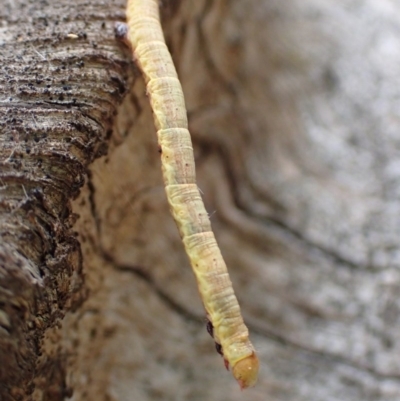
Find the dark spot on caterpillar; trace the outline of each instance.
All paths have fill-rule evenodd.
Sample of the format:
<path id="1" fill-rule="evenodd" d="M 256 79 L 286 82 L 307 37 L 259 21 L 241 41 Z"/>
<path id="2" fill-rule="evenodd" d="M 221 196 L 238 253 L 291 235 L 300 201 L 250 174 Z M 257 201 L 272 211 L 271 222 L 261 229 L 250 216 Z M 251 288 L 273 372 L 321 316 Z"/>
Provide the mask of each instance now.
<path id="1" fill-rule="evenodd" d="M 213 325 L 210 320 L 207 319 L 207 323 L 206 325 L 207 331 L 214 340 L 214 329 Z M 215 341 L 215 347 L 217 352 L 222 356 L 224 356 L 223 351 L 221 344 L 220 344 Z"/>
<path id="2" fill-rule="evenodd" d="M 161 155 L 162 153 L 162 149 L 161 145 L 158 145 L 158 151 Z"/>
<path id="3" fill-rule="evenodd" d="M 219 354 L 222 356 L 224 356 L 223 352 L 222 347 L 219 343 L 215 342 L 215 346 L 216 350 L 218 353 Z"/>
<path id="4" fill-rule="evenodd" d="M 213 327 L 212 323 L 208 320 L 207 321 L 206 328 L 208 333 L 209 333 L 212 338 L 214 338 L 213 333 L 214 328 Z"/>

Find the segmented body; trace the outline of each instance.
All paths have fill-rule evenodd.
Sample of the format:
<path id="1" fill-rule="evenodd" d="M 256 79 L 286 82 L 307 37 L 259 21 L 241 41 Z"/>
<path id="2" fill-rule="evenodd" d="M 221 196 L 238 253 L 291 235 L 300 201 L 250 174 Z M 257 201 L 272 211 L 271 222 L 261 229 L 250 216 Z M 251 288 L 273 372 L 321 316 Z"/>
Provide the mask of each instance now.
<path id="1" fill-rule="evenodd" d="M 127 13 L 128 37 L 134 53 L 134 57 L 143 73 L 154 116 L 161 153 L 163 176 L 170 209 L 176 222 L 192 267 L 196 276 L 199 290 L 212 329 L 211 333 L 216 343 L 217 349 L 223 356 L 242 388 L 254 385 L 257 379 L 259 363 L 253 347 L 248 336 L 248 330 L 243 321 L 238 303 L 223 259 L 215 239 L 208 216 L 196 184 L 194 156 L 187 121 L 186 111 L 182 89 L 171 57 L 165 42 L 160 23 L 158 4 L 158 0 L 128 0 Z"/>

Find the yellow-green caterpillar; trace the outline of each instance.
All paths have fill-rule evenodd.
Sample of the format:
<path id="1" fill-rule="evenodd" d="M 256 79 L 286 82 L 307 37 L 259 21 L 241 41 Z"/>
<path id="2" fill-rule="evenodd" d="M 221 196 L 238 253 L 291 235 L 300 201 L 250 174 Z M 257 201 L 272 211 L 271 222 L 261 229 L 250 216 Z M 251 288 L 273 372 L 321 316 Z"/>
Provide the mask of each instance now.
<path id="1" fill-rule="evenodd" d="M 158 0 L 128 0 L 127 9 L 128 40 L 133 50 L 134 58 L 143 73 L 154 117 L 161 154 L 163 175 L 168 201 L 197 280 L 199 290 L 209 321 L 208 330 L 215 340 L 218 352 L 223 355 L 226 366 L 230 366 L 234 376 L 242 389 L 256 384 L 259 367 L 259 362 L 248 336 L 248 330 L 243 321 L 238 303 L 232 287 L 226 266 L 214 236 L 211 225 L 196 183 L 194 158 L 182 89 L 170 54 L 166 46 L 160 22 Z"/>

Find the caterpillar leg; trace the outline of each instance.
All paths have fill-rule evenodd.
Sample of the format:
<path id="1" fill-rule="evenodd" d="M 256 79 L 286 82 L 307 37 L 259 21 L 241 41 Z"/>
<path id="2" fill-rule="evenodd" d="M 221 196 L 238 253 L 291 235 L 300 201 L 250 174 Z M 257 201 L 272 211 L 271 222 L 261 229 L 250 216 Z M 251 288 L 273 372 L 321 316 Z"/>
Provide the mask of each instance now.
<path id="1" fill-rule="evenodd" d="M 223 357 L 224 361 L 225 368 L 229 371 L 229 363 L 227 359 L 224 356 L 223 350 L 221 344 L 220 344 L 215 340 L 214 335 L 214 328 L 209 318 L 207 318 L 207 323 L 206 325 L 207 331 L 214 340 L 215 342 L 215 347 L 217 352 Z"/>

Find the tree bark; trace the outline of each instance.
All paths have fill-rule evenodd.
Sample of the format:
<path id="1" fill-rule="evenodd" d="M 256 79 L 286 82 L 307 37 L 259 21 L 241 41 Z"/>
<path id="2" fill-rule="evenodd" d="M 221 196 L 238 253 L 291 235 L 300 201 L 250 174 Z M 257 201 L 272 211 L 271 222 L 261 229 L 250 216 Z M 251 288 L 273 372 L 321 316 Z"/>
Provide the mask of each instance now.
<path id="1" fill-rule="evenodd" d="M 1 165 L 0 230 L 1 234 L 0 257 L 0 399 L 24 399 L 42 386 L 46 399 L 63 399 L 67 394 L 65 382 L 65 357 L 44 354 L 42 341 L 49 328 L 60 322 L 66 312 L 78 308 L 84 299 L 87 288 L 83 283 L 81 247 L 72 228 L 76 215 L 72 212 L 70 200 L 77 197 L 87 174 L 87 167 L 95 158 L 105 154 L 116 108 L 126 90 L 126 73 L 129 63 L 117 46 L 113 33 L 113 21 L 123 18 L 123 1 L 113 7 L 93 1 L 72 6 L 66 1 L 51 5 L 44 2 L 4 1 L 1 8 L 3 25 L 1 32 L 2 71 L 1 76 L 1 139 L 0 155 Z"/>
<path id="2" fill-rule="evenodd" d="M 400 285 L 399 259 L 400 121 L 398 109 L 400 66 L 400 5 L 390 0 L 379 2 L 295 0 L 197 0 L 162 2 L 163 27 L 184 89 L 195 150 L 199 184 L 262 365 L 259 384 L 244 395 L 252 400 L 313 401 L 399 400 L 400 396 L 400 305 L 397 295 Z M 123 46 L 113 36 L 113 22 L 124 19 L 124 1 L 37 2 L 4 0 L 0 36 L 2 60 L 2 93 L 0 149 L 0 400 L 240 400 L 243 396 L 215 351 L 205 328 L 204 314 L 184 250 L 166 204 L 154 126 L 142 81 Z"/>

